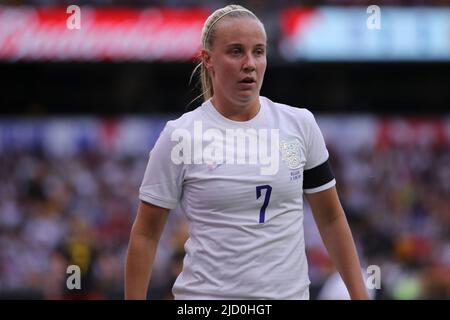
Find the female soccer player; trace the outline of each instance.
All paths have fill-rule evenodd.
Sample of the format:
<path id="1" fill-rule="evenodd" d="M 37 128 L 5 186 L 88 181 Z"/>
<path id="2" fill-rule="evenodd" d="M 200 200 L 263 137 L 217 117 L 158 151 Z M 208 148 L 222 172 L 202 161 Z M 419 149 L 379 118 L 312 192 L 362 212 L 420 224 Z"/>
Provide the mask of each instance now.
<path id="1" fill-rule="evenodd" d="M 320 130 L 310 111 L 277 103 L 259 95 L 266 67 L 266 34 L 263 24 L 252 12 L 240 6 L 230 5 L 216 11 L 206 20 L 202 31 L 201 78 L 205 102 L 201 106 L 176 120 L 167 123 L 152 151 L 140 190 L 140 204 L 131 233 L 126 263 L 125 280 L 125 299 L 145 299 L 158 242 L 170 210 L 180 205 L 190 224 L 183 269 L 172 288 L 175 299 L 309 299 L 309 282 L 303 231 L 303 192 L 311 207 L 322 238 L 352 298 L 361 299 L 368 298 L 352 236 L 335 188 L 335 180 L 328 163 L 328 152 Z"/>

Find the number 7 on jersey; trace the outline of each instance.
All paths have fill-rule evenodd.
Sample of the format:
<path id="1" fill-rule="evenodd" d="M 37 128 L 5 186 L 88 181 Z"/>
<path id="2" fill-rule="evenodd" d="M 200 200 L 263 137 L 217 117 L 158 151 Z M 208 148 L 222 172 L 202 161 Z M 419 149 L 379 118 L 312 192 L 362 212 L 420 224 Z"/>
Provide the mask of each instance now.
<path id="1" fill-rule="evenodd" d="M 272 188 L 270 185 L 263 185 L 259 186 L 256 186 L 256 196 L 258 200 L 261 196 L 261 190 L 266 189 L 265 198 L 264 197 L 264 202 L 260 210 L 259 223 L 264 223 L 265 221 L 265 212 L 270 200 L 270 199 Z"/>

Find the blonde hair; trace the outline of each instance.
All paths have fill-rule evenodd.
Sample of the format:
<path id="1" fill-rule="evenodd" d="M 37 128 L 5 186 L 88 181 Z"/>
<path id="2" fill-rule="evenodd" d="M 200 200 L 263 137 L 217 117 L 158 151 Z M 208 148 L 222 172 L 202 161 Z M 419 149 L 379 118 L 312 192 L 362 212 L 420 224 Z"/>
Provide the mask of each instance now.
<path id="1" fill-rule="evenodd" d="M 234 18 L 243 17 L 250 17 L 255 19 L 261 23 L 254 13 L 240 5 L 229 5 L 215 11 L 208 17 L 203 26 L 201 39 L 202 41 L 202 48 L 210 50 L 212 48 L 216 35 L 216 30 L 215 26 L 218 21 L 225 17 L 230 17 Z M 194 69 L 190 78 L 190 83 L 197 70 L 200 70 L 200 78 L 202 93 L 193 100 L 194 101 L 203 96 L 204 102 L 213 96 L 214 92 L 211 78 L 207 70 L 202 61 L 200 61 Z"/>

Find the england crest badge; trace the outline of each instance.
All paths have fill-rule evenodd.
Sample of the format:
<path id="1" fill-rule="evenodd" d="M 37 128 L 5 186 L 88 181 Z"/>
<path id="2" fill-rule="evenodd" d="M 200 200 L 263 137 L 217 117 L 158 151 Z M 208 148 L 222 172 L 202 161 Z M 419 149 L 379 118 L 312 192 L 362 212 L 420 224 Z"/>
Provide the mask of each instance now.
<path id="1" fill-rule="evenodd" d="M 300 168 L 301 164 L 301 162 L 300 141 L 298 139 L 294 138 L 294 139 L 288 141 L 280 139 L 280 147 L 282 158 L 282 160 L 286 162 L 289 169 L 296 169 Z"/>

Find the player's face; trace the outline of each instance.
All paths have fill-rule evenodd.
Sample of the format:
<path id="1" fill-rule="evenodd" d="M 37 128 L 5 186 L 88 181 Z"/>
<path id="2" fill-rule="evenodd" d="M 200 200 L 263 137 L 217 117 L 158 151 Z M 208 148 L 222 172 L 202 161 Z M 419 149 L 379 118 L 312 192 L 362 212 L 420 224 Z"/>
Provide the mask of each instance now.
<path id="1" fill-rule="evenodd" d="M 263 81 L 264 74 L 266 69 L 266 43 L 267 41 L 265 31 L 260 22 L 250 17 L 244 17 L 240 18 L 225 18 L 217 23 L 216 30 L 216 36 L 206 64 L 209 68 L 212 79 L 214 91 L 214 96 L 231 102 L 236 105 L 247 105 L 258 100 L 259 94 Z"/>

